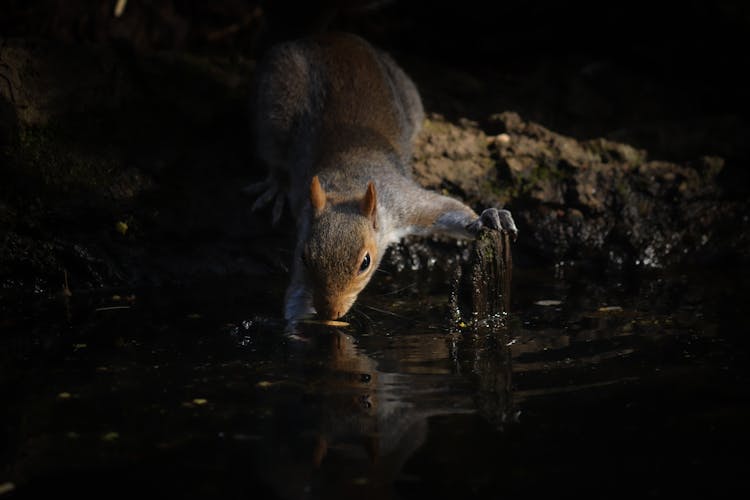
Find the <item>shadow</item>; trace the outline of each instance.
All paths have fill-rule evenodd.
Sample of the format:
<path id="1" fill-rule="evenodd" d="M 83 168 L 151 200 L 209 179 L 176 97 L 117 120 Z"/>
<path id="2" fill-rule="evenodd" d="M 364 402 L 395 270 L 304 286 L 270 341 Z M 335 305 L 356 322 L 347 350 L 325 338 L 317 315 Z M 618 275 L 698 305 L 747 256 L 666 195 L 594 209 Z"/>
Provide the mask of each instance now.
<path id="1" fill-rule="evenodd" d="M 124 43 L 86 46 L 32 39 L 5 41 L 0 54 L 0 75 L 7 77 L 10 92 L 17 101 L 12 105 L 22 116 L 10 116 L 2 99 L 0 140 L 9 160 L 3 163 L 2 195 L 12 214 L 3 221 L 14 244 L 4 258 L 19 284 L 30 288 L 35 278 L 42 287 L 68 270 L 73 288 L 122 283 L 161 284 L 210 275 L 267 273 L 284 267 L 276 249 L 287 247 L 261 214 L 251 214 L 249 201 L 241 195 L 241 188 L 263 175 L 252 158 L 248 112 L 253 63 L 239 56 L 206 56 L 182 52 L 138 53 Z M 51 249 L 27 260 L 23 252 L 47 245 Z M 87 263 L 76 248 L 83 248 L 97 264 Z"/>

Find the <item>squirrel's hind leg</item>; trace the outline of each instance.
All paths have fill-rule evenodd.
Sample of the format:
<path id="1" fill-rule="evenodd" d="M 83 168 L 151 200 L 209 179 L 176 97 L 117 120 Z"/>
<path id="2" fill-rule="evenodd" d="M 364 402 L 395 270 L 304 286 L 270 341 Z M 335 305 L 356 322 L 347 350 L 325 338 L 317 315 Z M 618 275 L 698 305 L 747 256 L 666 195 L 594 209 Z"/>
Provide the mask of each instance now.
<path id="1" fill-rule="evenodd" d="M 250 210 L 254 212 L 272 204 L 272 223 L 275 227 L 280 220 L 283 214 L 286 198 L 286 190 L 283 183 L 278 177 L 275 170 L 271 170 L 268 177 L 262 181 L 248 185 L 242 189 L 242 194 L 256 198 Z"/>

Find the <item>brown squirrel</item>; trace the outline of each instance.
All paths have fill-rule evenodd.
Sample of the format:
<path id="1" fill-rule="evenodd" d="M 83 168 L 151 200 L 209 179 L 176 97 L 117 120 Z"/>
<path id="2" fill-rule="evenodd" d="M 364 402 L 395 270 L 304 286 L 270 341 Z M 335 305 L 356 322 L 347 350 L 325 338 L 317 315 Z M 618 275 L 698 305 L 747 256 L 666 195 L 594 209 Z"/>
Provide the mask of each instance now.
<path id="1" fill-rule="evenodd" d="M 293 322 L 315 312 L 324 319 L 338 319 L 346 313 L 372 276 L 388 246 L 406 235 L 441 233 L 469 239 L 484 226 L 518 235 L 510 211 L 493 208 L 485 209 L 480 216 L 460 201 L 423 189 L 411 179 L 412 144 L 425 116 L 416 86 L 390 56 L 351 34 L 326 34 L 274 46 L 258 67 L 254 123 L 259 157 L 271 169 L 267 180 L 250 187 L 250 191 L 261 193 L 254 205 L 254 210 L 273 201 L 273 222 L 279 221 L 286 201 L 296 221 L 297 242 L 293 258 L 291 282 L 286 292 L 284 318 Z"/>

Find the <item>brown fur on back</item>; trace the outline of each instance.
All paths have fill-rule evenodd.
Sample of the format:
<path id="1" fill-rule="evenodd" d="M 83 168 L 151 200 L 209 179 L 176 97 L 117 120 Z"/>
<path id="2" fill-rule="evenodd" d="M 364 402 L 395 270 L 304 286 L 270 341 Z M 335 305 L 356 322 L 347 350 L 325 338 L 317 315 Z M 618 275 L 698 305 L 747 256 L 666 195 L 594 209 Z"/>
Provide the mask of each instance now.
<path id="1" fill-rule="evenodd" d="M 323 151 L 335 151 L 341 148 L 341 131 L 351 134 L 358 130 L 362 131 L 361 138 L 367 137 L 367 131 L 376 134 L 386 140 L 389 146 L 401 154 L 403 146 L 404 132 L 403 116 L 399 116 L 399 109 L 393 105 L 397 99 L 392 88 L 384 77 L 385 69 L 379 62 L 375 50 L 360 39 L 352 36 L 342 35 L 323 35 L 317 39 L 320 49 L 321 59 L 328 77 L 325 101 L 326 112 L 323 116 L 321 134 L 322 142 L 320 146 Z M 350 144 L 357 141 L 345 141 Z"/>

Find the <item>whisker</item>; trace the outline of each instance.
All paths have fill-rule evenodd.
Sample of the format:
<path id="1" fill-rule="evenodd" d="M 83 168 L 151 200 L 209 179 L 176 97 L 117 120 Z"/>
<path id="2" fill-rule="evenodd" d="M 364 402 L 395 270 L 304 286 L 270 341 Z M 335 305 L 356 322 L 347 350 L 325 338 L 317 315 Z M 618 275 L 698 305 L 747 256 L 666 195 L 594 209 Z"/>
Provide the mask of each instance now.
<path id="1" fill-rule="evenodd" d="M 369 321 L 372 322 L 372 318 L 362 311 L 358 306 L 351 307 L 354 312 L 363 316 Z"/>
<path id="2" fill-rule="evenodd" d="M 418 283 L 414 282 L 402 288 L 392 291 L 384 293 L 381 295 L 384 296 L 391 295 L 399 293 L 410 288 L 414 288 L 417 284 Z"/>
<path id="3" fill-rule="evenodd" d="M 410 319 L 406 317 L 393 312 L 377 308 L 372 306 L 364 305 L 362 306 L 375 311 L 386 314 L 403 319 Z"/>
<path id="4" fill-rule="evenodd" d="M 370 316 L 365 313 L 359 308 L 353 307 L 352 310 L 357 316 L 360 316 L 366 318 L 362 322 L 362 327 L 367 334 L 374 334 L 373 326 L 374 328 L 374 322 Z"/>

